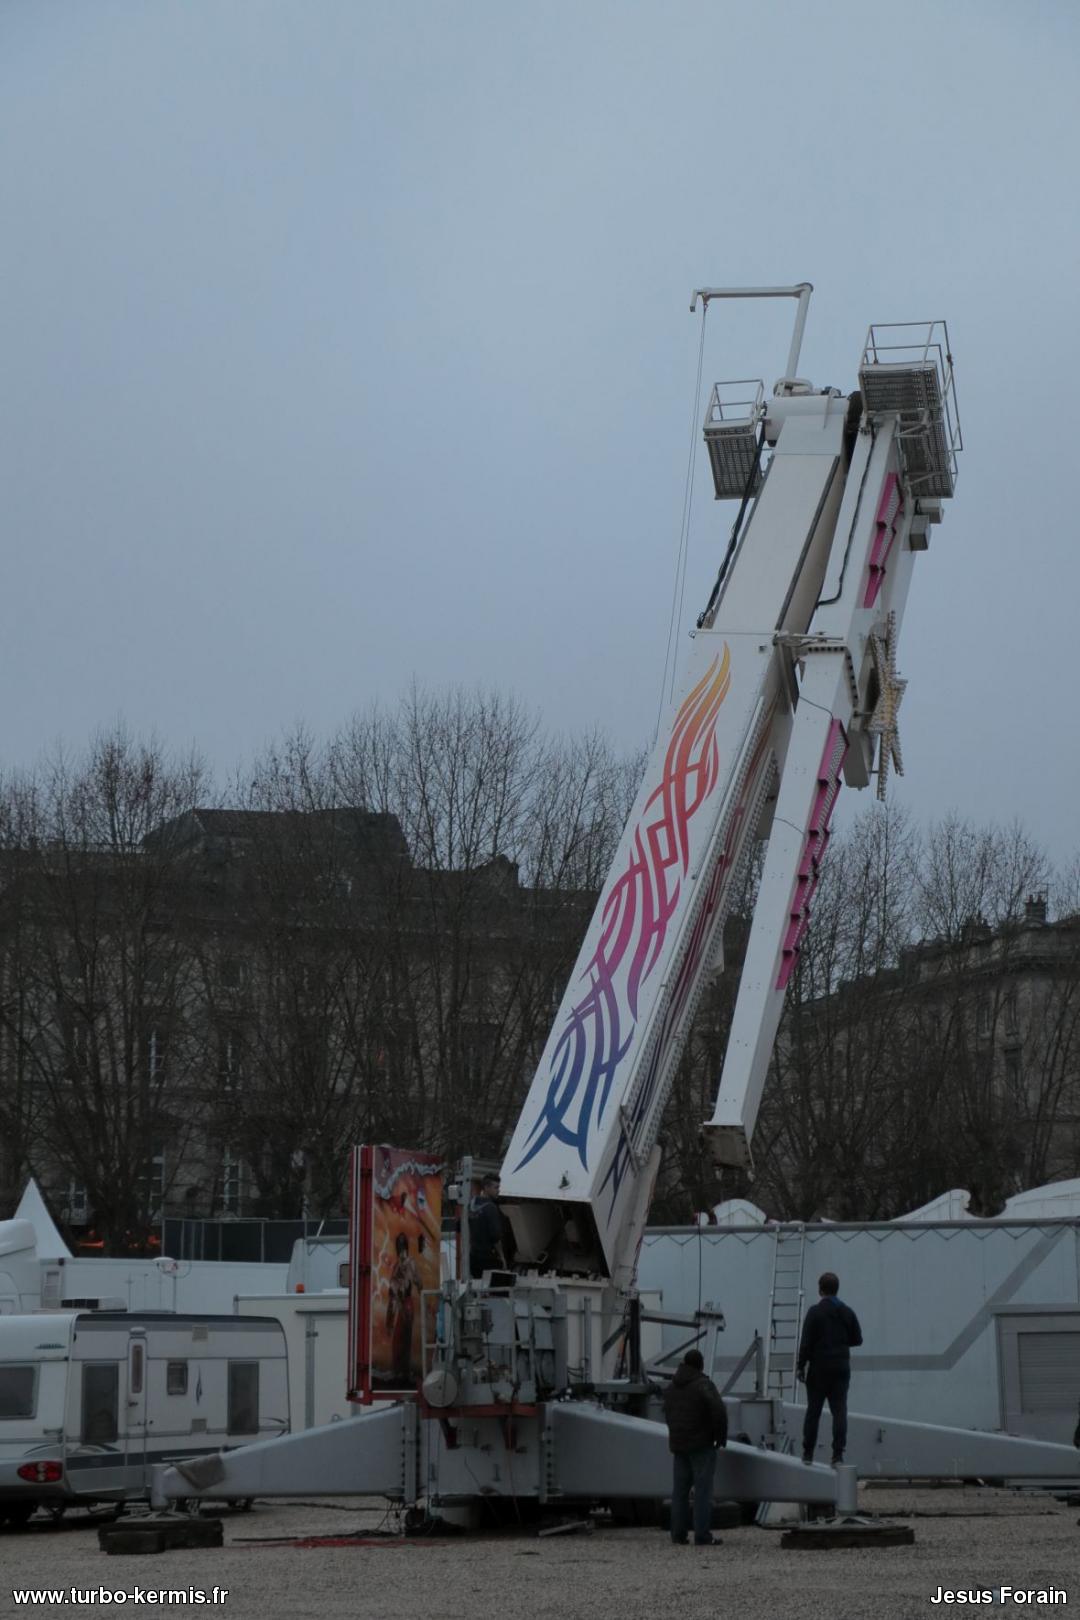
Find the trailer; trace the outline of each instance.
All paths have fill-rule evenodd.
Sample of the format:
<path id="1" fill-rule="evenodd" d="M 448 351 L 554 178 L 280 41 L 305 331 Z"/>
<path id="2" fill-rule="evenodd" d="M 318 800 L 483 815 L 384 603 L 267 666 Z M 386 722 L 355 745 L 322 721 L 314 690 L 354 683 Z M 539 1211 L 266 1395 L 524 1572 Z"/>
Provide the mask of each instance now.
<path id="1" fill-rule="evenodd" d="M 1071 1442 L 1080 1403 L 1080 1221 L 1000 1219 L 868 1223 L 785 1223 L 649 1229 L 642 1244 L 638 1280 L 662 1291 L 665 1311 L 694 1312 L 700 1299 L 723 1300 L 726 1328 L 714 1365 L 718 1381 L 736 1391 L 754 1387 L 796 1402 L 803 1398 L 795 1377 L 795 1332 L 825 1270 L 839 1275 L 843 1296 L 857 1309 L 866 1342 L 852 1355 L 853 1397 L 859 1408 L 892 1419 L 911 1419 L 1059 1443 Z"/>
<path id="2" fill-rule="evenodd" d="M 0 1337 L 0 1522 L 24 1523 L 39 1505 L 59 1513 L 71 1505 L 114 1504 L 149 1496 L 150 1467 L 284 1435 L 289 1427 L 288 1364 L 284 1330 L 277 1320 L 249 1317 L 77 1311 L 5 1316 Z"/>
<path id="3" fill-rule="evenodd" d="M 245 1319 L 272 1319 L 280 1323 L 286 1344 L 289 1368 L 289 1427 L 293 1433 L 355 1416 L 360 1409 L 347 1399 L 348 1371 L 348 1291 L 340 1288 L 316 1293 L 266 1294 L 237 1297 L 233 1306 L 237 1315 Z"/>

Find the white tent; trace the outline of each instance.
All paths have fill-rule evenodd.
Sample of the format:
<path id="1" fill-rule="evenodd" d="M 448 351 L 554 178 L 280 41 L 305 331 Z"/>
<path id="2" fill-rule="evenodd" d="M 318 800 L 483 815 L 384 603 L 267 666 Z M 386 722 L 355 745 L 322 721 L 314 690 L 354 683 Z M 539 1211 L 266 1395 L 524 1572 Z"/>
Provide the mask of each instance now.
<path id="1" fill-rule="evenodd" d="M 28 1182 L 15 1213 L 15 1221 L 29 1222 L 34 1231 L 35 1243 L 38 1258 L 49 1260 L 72 1257 L 71 1251 L 65 1243 L 46 1206 L 36 1182 L 31 1178 Z M 8 1223 L 0 1223 L 1 1228 Z"/>
<path id="2" fill-rule="evenodd" d="M 1001 1214 L 995 1218 L 1002 1221 L 1011 1220 L 1074 1219 L 1080 1216 L 1080 1179 L 1069 1179 L 1022 1191 L 1008 1199 Z"/>
<path id="3" fill-rule="evenodd" d="M 699 1224 L 713 1224 L 721 1226 L 764 1226 L 769 1219 L 763 1211 L 750 1201 L 742 1199 L 731 1199 L 718 1204 L 713 1211 L 713 1222 L 708 1222 L 706 1217 L 699 1217 Z"/>
<path id="4" fill-rule="evenodd" d="M 0 1221 L 0 1257 L 18 1255 L 24 1258 L 36 1258 L 36 1235 L 30 1221 L 11 1219 Z"/>
<path id="5" fill-rule="evenodd" d="M 971 1219 L 969 1209 L 970 1193 L 963 1189 L 953 1189 L 940 1195 L 916 1209 L 895 1218 L 903 1222 L 921 1222 L 936 1223 Z"/>

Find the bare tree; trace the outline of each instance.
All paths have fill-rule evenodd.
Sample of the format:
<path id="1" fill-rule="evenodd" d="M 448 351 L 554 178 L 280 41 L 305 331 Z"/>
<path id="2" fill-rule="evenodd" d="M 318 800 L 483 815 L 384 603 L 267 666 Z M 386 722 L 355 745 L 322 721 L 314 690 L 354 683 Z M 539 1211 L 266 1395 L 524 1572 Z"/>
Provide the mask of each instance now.
<path id="1" fill-rule="evenodd" d="M 5 992 L 0 1009 L 6 1052 L 3 1083 L 6 1109 L 30 1125 L 24 1164 L 54 1186 L 69 1183 L 85 1191 L 101 1241 L 113 1249 L 145 1246 L 190 1128 L 192 1091 L 201 1083 L 203 1056 L 197 997 L 190 977 L 183 867 L 168 839 L 150 836 L 196 802 L 206 779 L 198 759 L 172 760 L 157 741 L 140 742 L 121 729 L 99 737 L 81 761 L 57 754 L 35 778 L 7 784 L 4 809 L 9 832 L 4 890 Z"/>
<path id="2" fill-rule="evenodd" d="M 919 834 L 901 817 L 865 816 L 830 855 L 765 1096 L 757 1144 L 768 1166 L 758 1185 L 773 1212 L 869 1218 L 899 1214 L 956 1185 L 971 1188 L 975 1212 L 994 1213 L 1017 1187 L 1043 1180 L 1061 1160 L 1063 1137 L 1075 1156 L 1078 1008 L 1076 929 L 1045 926 L 1046 905 L 1035 899 L 1049 878 L 1047 859 L 1020 826 L 979 828 L 954 816 Z"/>
<path id="3" fill-rule="evenodd" d="M 415 688 L 397 711 L 358 715 L 333 744 L 338 801 L 363 804 L 399 819 L 413 860 L 374 879 L 386 988 L 383 1050 L 389 1088 L 410 1103 L 420 1142 L 452 1156 L 468 1150 L 496 1156 L 508 1134 L 588 917 L 591 899 L 581 885 L 607 867 L 625 816 L 627 772 L 596 735 L 568 744 L 545 740 L 535 719 L 511 700 L 485 693 L 430 696 Z"/>
<path id="4" fill-rule="evenodd" d="M 397 708 L 360 714 L 324 747 L 301 728 L 266 750 L 232 794 L 236 822 L 221 821 L 226 866 L 220 902 L 203 915 L 199 951 L 208 1024 L 219 1053 L 213 1129 L 229 1163 L 246 1162 L 262 1214 L 324 1213 L 341 1206 L 346 1145 L 353 1140 L 394 1140 L 445 1152 L 498 1156 L 509 1132 L 592 907 L 584 882 L 601 877 L 614 851 L 640 766 L 617 759 L 598 734 L 568 742 L 544 738 L 534 717 L 500 694 L 455 692 L 436 697 L 415 687 Z"/>
<path id="5" fill-rule="evenodd" d="M 1045 856 L 1019 825 L 980 828 L 954 815 L 929 827 L 916 874 L 916 920 L 923 946 L 918 957 L 918 981 L 914 993 L 923 1013 L 924 1031 L 918 1054 L 918 1077 L 926 1124 L 908 1152 L 916 1159 L 920 1148 L 948 1186 L 969 1186 L 975 1211 L 992 1215 L 1026 1179 L 1024 1106 L 1006 1049 L 1018 1036 L 1016 1009 L 1018 976 L 1026 976 L 1025 916 L 1028 897 L 1044 892 L 1050 874 Z"/>
<path id="6" fill-rule="evenodd" d="M 31 1034 L 34 1023 L 32 982 L 25 968 L 28 939 L 33 937 L 32 910 L 23 876 L 24 858 L 33 849 L 41 815 L 34 781 L 13 777 L 0 784 L 0 1211 L 8 1213 L 16 1206 L 32 1158 L 42 1097 L 34 1078 Z"/>
<path id="7" fill-rule="evenodd" d="M 759 1168 L 755 1194 L 773 1213 L 802 1218 L 824 1213 L 850 1218 L 883 1214 L 888 1185 L 881 1172 L 889 1159 L 893 1121 L 901 1088 L 902 1002 L 898 995 L 902 955 L 911 929 L 910 876 L 918 845 L 909 820 L 897 810 L 870 808 L 831 847 L 813 903 L 810 925 L 789 990 L 785 1015 L 762 1105 L 754 1152 Z"/>
<path id="8" fill-rule="evenodd" d="M 200 960 L 208 1022 L 218 1056 L 213 1125 L 222 1162 L 241 1166 L 254 1187 L 254 1207 L 266 1215 L 324 1215 L 343 1208 L 348 1145 L 354 1140 L 394 1139 L 400 1122 L 380 1083 L 379 1046 L 386 978 L 378 907 L 371 898 L 409 856 L 393 818 L 338 804 L 330 758 L 302 728 L 262 754 L 229 811 L 202 813 L 201 823 L 211 836 L 211 854 L 225 853 L 221 905 L 201 941 Z M 225 1191 L 220 1172 L 213 1193 L 223 1201 Z"/>

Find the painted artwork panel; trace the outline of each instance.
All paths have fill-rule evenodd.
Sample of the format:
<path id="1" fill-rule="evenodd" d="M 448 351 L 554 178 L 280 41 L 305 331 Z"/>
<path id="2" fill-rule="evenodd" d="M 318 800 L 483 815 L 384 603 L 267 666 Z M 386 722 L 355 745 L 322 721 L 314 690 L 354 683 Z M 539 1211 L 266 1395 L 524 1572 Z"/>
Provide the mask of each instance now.
<path id="1" fill-rule="evenodd" d="M 424 1291 L 439 1289 L 443 1162 L 432 1155 L 384 1146 L 373 1147 L 372 1180 L 371 1343 L 370 1385 L 373 1394 L 414 1393 L 426 1369 L 422 1365 Z M 428 1302 L 428 1343 L 434 1339 L 435 1295 Z"/>

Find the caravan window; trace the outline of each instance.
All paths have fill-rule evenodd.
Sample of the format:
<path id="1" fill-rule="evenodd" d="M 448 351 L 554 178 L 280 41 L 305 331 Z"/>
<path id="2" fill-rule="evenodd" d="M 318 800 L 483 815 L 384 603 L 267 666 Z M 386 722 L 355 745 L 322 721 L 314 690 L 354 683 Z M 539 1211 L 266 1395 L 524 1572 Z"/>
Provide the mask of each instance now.
<path id="1" fill-rule="evenodd" d="M 228 1366 L 228 1434 L 257 1434 L 259 1430 L 259 1362 L 249 1362 L 229 1361 Z"/>
<path id="2" fill-rule="evenodd" d="M 188 1387 L 188 1365 L 186 1360 L 167 1361 L 166 1372 L 166 1391 L 168 1395 L 186 1395 Z"/>
<path id="3" fill-rule="evenodd" d="M 35 1415 L 36 1369 L 33 1365 L 0 1365 L 0 1420 L 8 1419 L 31 1418 Z"/>
<path id="4" fill-rule="evenodd" d="M 119 1384 L 119 1363 L 87 1362 L 82 1367 L 82 1418 L 81 1441 L 85 1444 L 100 1444 L 116 1441 L 118 1434 Z"/>

